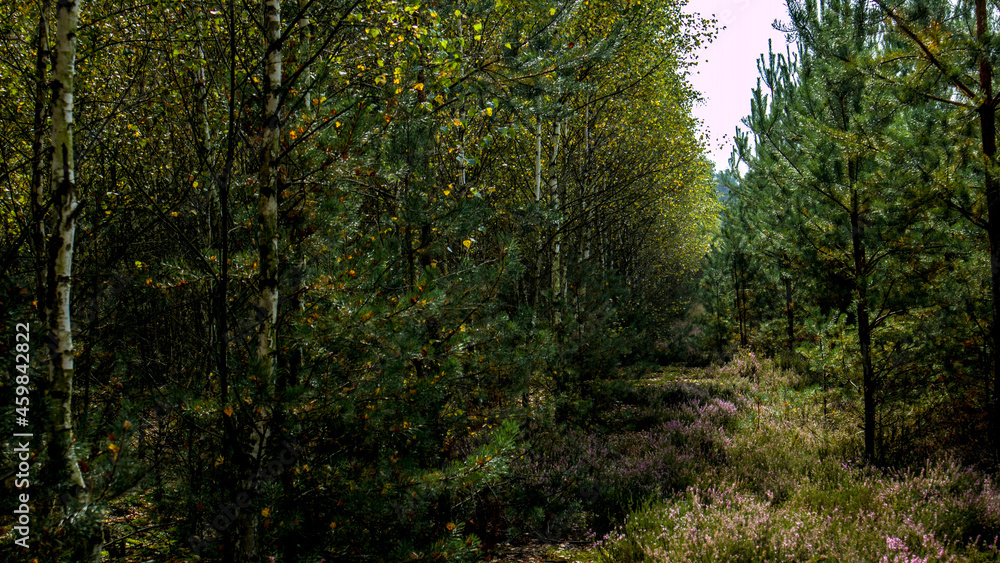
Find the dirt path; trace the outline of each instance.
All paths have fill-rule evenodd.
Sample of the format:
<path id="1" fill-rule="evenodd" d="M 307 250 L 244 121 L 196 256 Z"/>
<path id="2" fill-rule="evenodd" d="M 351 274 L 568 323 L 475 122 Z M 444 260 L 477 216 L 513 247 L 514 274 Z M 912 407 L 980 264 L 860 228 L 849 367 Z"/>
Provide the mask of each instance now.
<path id="1" fill-rule="evenodd" d="M 585 557 L 586 551 L 583 546 L 568 542 L 560 543 L 545 542 L 538 540 L 532 540 L 523 545 L 506 545 L 499 548 L 498 552 L 485 559 L 484 563 L 590 563 L 594 561 L 593 557 Z"/>

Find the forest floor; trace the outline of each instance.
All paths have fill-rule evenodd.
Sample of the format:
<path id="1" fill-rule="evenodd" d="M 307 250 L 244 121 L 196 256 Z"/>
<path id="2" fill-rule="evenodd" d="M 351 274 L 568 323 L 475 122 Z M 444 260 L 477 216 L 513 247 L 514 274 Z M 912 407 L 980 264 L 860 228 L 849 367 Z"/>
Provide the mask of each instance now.
<path id="1" fill-rule="evenodd" d="M 482 562 L 487 563 L 594 563 L 600 561 L 600 556 L 594 542 L 565 539 L 561 541 L 544 540 L 525 537 L 515 541 L 510 541 L 496 547 Z M 718 378 L 713 370 L 675 366 L 666 366 L 628 382 L 638 389 L 659 390 L 668 390 L 678 385 L 691 386 L 704 391 L 706 396 L 713 396 L 718 389 Z M 666 419 L 659 422 L 670 422 Z"/>
<path id="2" fill-rule="evenodd" d="M 588 563 L 593 560 L 593 556 L 586 546 L 575 545 L 569 542 L 553 542 L 538 540 L 529 540 L 522 545 L 510 544 L 499 547 L 496 553 L 485 559 L 485 563 L 548 563 L 552 562 L 569 563 Z"/>
<path id="3" fill-rule="evenodd" d="M 653 475 L 628 474 L 616 486 L 659 480 L 663 485 L 652 494 L 637 495 L 627 517 L 595 543 L 530 541 L 521 545 L 504 545 L 484 559 L 489 563 L 540 562 L 608 563 L 672 561 L 870 561 L 875 562 L 1000 561 L 1000 489 L 991 476 L 971 469 L 946 454 L 917 467 L 872 469 L 858 462 L 860 446 L 851 398 L 829 393 L 817 383 L 748 355 L 722 368 L 664 368 L 631 382 L 631 392 L 618 387 L 611 409 L 661 417 L 638 428 L 634 420 L 609 413 L 596 413 L 604 421 L 625 420 L 620 429 L 604 429 L 598 440 L 628 445 L 628 454 L 614 451 L 608 465 L 658 468 Z M 620 436 L 629 432 L 666 450 L 658 461 Z M 707 462 L 689 454 L 702 451 Z"/>

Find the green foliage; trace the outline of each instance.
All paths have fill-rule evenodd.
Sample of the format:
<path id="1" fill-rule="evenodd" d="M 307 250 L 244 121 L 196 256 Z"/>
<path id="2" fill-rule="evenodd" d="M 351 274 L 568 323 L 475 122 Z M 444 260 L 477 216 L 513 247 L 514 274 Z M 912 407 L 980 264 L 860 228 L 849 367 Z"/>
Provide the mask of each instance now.
<path id="1" fill-rule="evenodd" d="M 811 380 L 823 383 L 827 391 L 865 431 L 866 455 L 881 464 L 922 458 L 936 444 L 946 440 L 968 455 L 979 447 L 987 407 L 981 382 L 990 365 L 989 325 L 975 320 L 989 317 L 988 273 L 980 209 L 972 212 L 974 195 L 954 184 L 958 177 L 972 184 L 980 166 L 968 157 L 960 164 L 952 156 L 968 147 L 976 132 L 946 125 L 954 122 L 955 106 L 942 102 L 951 95 L 948 88 L 925 81 L 928 64 L 902 54 L 920 51 L 907 33 L 937 37 L 931 12 L 965 9 L 940 5 L 910 6 L 888 18 L 885 6 L 840 1 L 824 3 L 789 2 L 796 52 L 764 54 L 758 64 L 760 80 L 728 171 L 717 180 L 727 188 L 723 218 L 701 281 L 703 314 L 697 320 L 715 357 L 728 357 L 738 345 L 801 367 Z M 938 57 L 941 65 L 958 65 L 952 46 L 944 42 L 919 56 Z M 961 423 L 943 413 L 963 412 Z"/>

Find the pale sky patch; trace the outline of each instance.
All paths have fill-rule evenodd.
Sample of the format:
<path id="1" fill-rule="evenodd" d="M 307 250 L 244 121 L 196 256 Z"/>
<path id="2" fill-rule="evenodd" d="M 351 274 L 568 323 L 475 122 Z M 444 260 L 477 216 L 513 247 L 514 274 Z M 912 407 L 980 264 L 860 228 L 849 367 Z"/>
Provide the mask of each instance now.
<path id="1" fill-rule="evenodd" d="M 690 0 L 685 11 L 705 16 L 716 15 L 720 31 L 717 39 L 697 52 L 698 64 L 692 71 L 690 79 L 695 89 L 701 93 L 705 101 L 694 106 L 694 115 L 703 121 L 705 130 L 710 136 L 709 157 L 720 171 L 727 168 L 736 126 L 746 130 L 740 122 L 750 111 L 751 90 L 755 87 L 758 75 L 757 62 L 760 56 L 768 51 L 768 39 L 772 41 L 775 53 L 785 53 L 787 48 L 785 34 L 772 28 L 775 20 L 788 24 L 789 20 L 784 0 Z"/>

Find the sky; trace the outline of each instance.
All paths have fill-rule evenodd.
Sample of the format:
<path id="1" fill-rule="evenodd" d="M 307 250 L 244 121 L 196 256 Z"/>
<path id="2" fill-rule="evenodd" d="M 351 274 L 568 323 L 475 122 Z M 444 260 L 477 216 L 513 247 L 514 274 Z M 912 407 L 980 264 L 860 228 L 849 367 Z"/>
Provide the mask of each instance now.
<path id="1" fill-rule="evenodd" d="M 705 98 L 704 103 L 694 105 L 694 114 L 701 120 L 710 136 L 710 159 L 716 163 L 716 171 L 727 168 L 732 146 L 733 133 L 738 125 L 745 130 L 739 121 L 749 113 L 751 90 L 755 87 L 758 74 L 756 61 L 768 48 L 768 39 L 772 39 L 775 52 L 786 52 L 785 34 L 772 28 L 775 19 L 785 23 L 789 21 L 784 0 L 690 0 L 685 11 L 701 13 L 704 17 L 715 13 L 720 31 L 716 41 L 698 51 L 698 66 L 693 69 L 690 79 L 693 85 Z"/>

